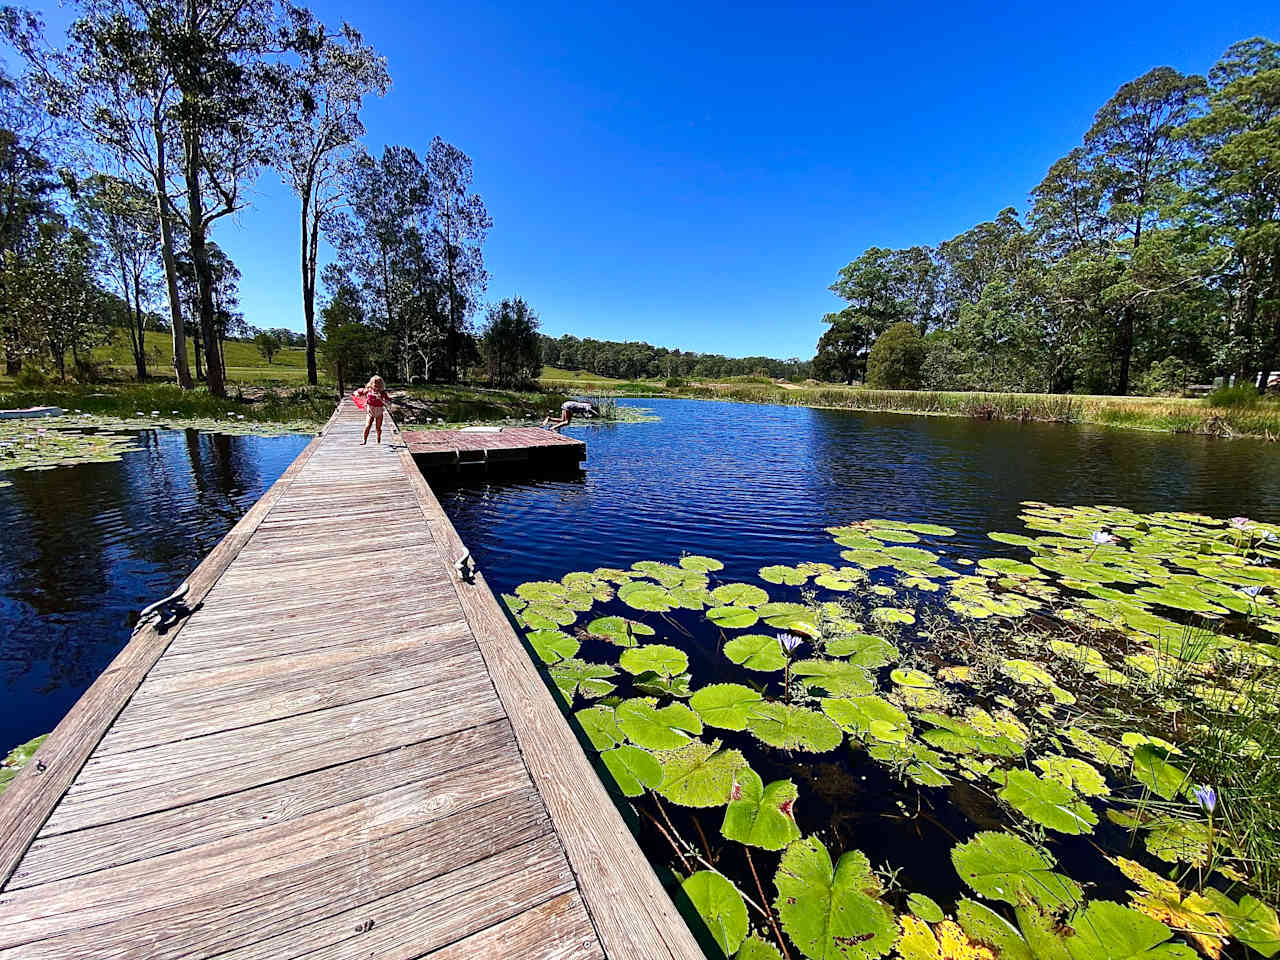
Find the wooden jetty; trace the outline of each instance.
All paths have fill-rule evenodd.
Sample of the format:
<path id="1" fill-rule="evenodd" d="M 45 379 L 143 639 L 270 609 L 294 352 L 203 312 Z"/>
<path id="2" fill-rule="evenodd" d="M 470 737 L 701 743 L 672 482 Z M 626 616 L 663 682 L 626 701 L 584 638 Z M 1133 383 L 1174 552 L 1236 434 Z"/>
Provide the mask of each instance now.
<path id="1" fill-rule="evenodd" d="M 576 467 L 586 458 L 586 443 L 546 429 L 535 427 L 495 427 L 454 430 L 405 431 L 402 436 L 419 465 L 429 470 L 463 466 L 525 464 L 542 467 Z"/>
<path id="2" fill-rule="evenodd" d="M 197 957 L 330 960 L 341 958 L 701 958 L 702 952 L 632 837 L 483 579 L 459 582 L 452 565 L 466 550 L 392 423 L 389 446 L 358 445 L 364 417 L 344 400 L 328 425 L 189 577 L 188 614 L 166 630 L 142 626 L 0 797 L 0 956 L 27 960 Z"/>

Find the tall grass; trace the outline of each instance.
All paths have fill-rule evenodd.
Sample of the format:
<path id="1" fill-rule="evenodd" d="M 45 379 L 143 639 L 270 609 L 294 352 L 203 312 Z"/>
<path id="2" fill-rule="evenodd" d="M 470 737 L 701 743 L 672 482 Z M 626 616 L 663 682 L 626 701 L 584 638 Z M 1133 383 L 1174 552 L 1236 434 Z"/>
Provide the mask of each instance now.
<path id="1" fill-rule="evenodd" d="M 228 398 L 215 397 L 203 389 L 184 391 L 170 383 L 132 383 L 91 385 L 58 384 L 36 388 L 11 390 L 0 394 L 0 408 L 11 408 L 50 405 L 97 415 L 131 418 L 140 413 L 145 416 L 156 410 L 160 415 L 196 419 L 214 419 L 237 416 L 259 422 L 325 421 L 334 409 L 334 393 L 330 387 L 305 387 L 243 391 L 236 385 L 230 385 Z"/>
<path id="2" fill-rule="evenodd" d="M 905 413 L 998 420 L 1087 423 L 1164 432 L 1280 438 L 1280 401 L 1262 400 L 1251 406 L 1213 406 L 1199 400 L 1172 398 L 1152 398 L 1050 394 L 883 390 L 841 386 L 784 387 L 770 383 L 703 383 L 666 391 L 668 395 L 875 412 Z M 644 395 L 653 395 L 656 385 L 625 385 L 615 388 L 624 393 L 628 386 L 644 386 Z"/>

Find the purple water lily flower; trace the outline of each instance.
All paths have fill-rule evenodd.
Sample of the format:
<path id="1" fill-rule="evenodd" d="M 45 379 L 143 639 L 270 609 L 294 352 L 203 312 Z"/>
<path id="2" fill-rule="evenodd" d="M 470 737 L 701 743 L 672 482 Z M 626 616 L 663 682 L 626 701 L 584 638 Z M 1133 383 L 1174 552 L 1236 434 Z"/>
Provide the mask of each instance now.
<path id="1" fill-rule="evenodd" d="M 1212 787 L 1204 785 L 1193 788 L 1193 795 L 1201 807 L 1210 814 L 1214 813 L 1217 800 L 1216 793 Z"/>
<path id="2" fill-rule="evenodd" d="M 805 641 L 800 637 L 783 633 L 778 633 L 776 638 L 783 651 L 789 655 L 795 651 Z"/>
<path id="3" fill-rule="evenodd" d="M 1251 598 L 1256 598 L 1264 588 L 1264 585 L 1259 584 L 1240 588 L 1242 593 Z"/>
<path id="4" fill-rule="evenodd" d="M 1242 530 L 1246 529 L 1252 524 L 1248 517 L 1238 516 L 1230 518 L 1230 523 L 1232 527 Z"/>

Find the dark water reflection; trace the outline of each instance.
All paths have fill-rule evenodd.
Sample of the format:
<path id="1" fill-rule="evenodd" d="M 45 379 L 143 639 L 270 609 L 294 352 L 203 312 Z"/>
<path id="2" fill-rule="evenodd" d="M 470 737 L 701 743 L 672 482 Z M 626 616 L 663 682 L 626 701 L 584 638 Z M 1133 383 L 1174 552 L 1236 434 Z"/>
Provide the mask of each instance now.
<path id="1" fill-rule="evenodd" d="M 51 729 L 127 641 L 137 610 L 175 587 L 289 465 L 310 438 L 303 436 L 260 438 L 177 431 L 150 431 L 138 435 L 139 451 L 126 454 L 121 462 L 2 474 L 13 485 L 0 488 L 0 698 L 0 751 Z"/>
<path id="2" fill-rule="evenodd" d="M 1280 521 L 1280 445 L 1050 424 L 992 423 L 962 419 L 852 413 L 771 406 L 675 400 L 632 401 L 655 410 L 663 422 L 568 429 L 588 442 L 587 472 L 577 480 L 477 481 L 437 489 L 459 532 L 495 585 L 506 591 L 527 579 L 556 579 L 568 570 L 627 565 L 641 559 L 675 559 L 683 550 L 723 559 L 734 577 L 750 575 L 760 564 L 837 559 L 838 553 L 823 528 L 855 519 L 876 516 L 945 523 L 957 528 L 956 546 L 992 553 L 998 546 L 985 538 L 987 530 L 1015 530 L 1020 501 L 1031 499 L 1057 503 L 1122 503 L 1140 511 L 1179 509 Z"/>

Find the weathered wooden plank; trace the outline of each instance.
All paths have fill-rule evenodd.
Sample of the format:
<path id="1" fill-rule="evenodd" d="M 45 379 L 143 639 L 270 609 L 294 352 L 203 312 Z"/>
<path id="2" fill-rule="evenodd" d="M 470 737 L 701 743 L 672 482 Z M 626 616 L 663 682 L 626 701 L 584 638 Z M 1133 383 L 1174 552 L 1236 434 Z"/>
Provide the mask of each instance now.
<path id="1" fill-rule="evenodd" d="M 559 896 L 493 927 L 458 941 L 428 955 L 433 960 L 495 960 L 502 958 L 518 957 L 522 960 L 601 960 L 605 957 L 578 892 L 574 891 Z"/>
<path id="2" fill-rule="evenodd" d="M 296 818 L 151 858 L 19 890 L 6 891 L 4 909 L 0 914 L 0 946 L 61 935 L 75 930 L 125 918 L 196 895 L 211 896 L 222 887 L 263 878 L 375 841 L 453 814 L 456 828 L 465 830 L 486 804 L 514 796 L 536 809 L 542 809 L 526 777 L 517 769 L 491 765 L 481 768 L 469 768 L 467 777 L 442 777 L 394 787 L 369 796 L 314 811 Z"/>
<path id="3" fill-rule="evenodd" d="M 509 724 L 503 719 L 439 738 L 397 747 L 379 754 L 305 774 L 288 781 L 274 781 L 247 790 L 135 818 L 122 827 L 116 824 L 53 835 L 41 834 L 32 844 L 10 882 L 9 889 L 18 889 L 151 858 L 299 817 L 314 811 L 377 793 L 391 784 L 426 780 L 476 765 L 498 766 L 511 763 L 515 747 Z"/>
<path id="4" fill-rule="evenodd" d="M 141 628 L 56 727 L 30 762 L 0 796 L 0 822 L 6 826 L 0 837 L 0 886 L 8 879 L 29 844 L 129 697 L 180 630 L 182 625 L 171 626 L 162 634 L 151 625 Z M 188 604 L 196 605 L 210 590 L 323 442 L 323 430 L 188 577 Z M 340 405 L 326 426 L 332 425 L 343 413 Z"/>
<path id="5" fill-rule="evenodd" d="M 524 759 L 565 848 L 587 908 L 606 954 L 612 959 L 701 958 L 703 954 L 613 804 L 480 572 L 470 584 L 454 581 L 458 596 L 500 698 L 505 704 Z M 406 470 L 434 537 L 450 562 L 468 552 L 424 478 Z M 406 449 L 400 455 L 407 461 L 411 456 Z"/>
<path id="6" fill-rule="evenodd" d="M 50 832 L 61 832 L 135 817 L 363 757 L 403 744 L 438 737 L 503 717 L 486 675 L 471 673 L 424 693 L 421 688 L 254 726 L 102 757 L 94 756 L 48 820 Z"/>
<path id="7" fill-rule="evenodd" d="M 256 683 L 216 683 L 187 688 L 179 695 L 159 697 L 129 704 L 100 743 L 95 758 L 236 729 L 372 699 L 389 694 L 416 689 L 424 696 L 432 696 L 435 682 L 455 671 L 475 670 L 474 642 L 467 638 L 442 657 L 420 645 L 402 651 L 383 651 L 375 657 L 351 658 L 352 648 L 329 648 L 347 654 L 342 661 L 324 666 L 288 660 L 288 667 L 259 678 Z"/>
<path id="8" fill-rule="evenodd" d="M 443 876 L 277 936 L 225 954 L 219 960 L 290 960 L 304 956 L 309 960 L 353 960 L 375 957 L 379 960 L 410 960 L 535 908 L 575 887 L 558 840 L 550 834 Z M 556 937 L 557 930 L 543 932 Z M 513 957 L 524 954 L 504 953 Z"/>
<path id="9" fill-rule="evenodd" d="M 465 620 L 457 619 L 457 611 L 440 608 L 424 611 L 415 609 L 384 618 L 365 618 L 344 632 L 336 632 L 330 627 L 302 624 L 293 630 L 285 630 L 258 638 L 230 639 L 225 645 L 203 644 L 170 649 L 147 676 L 156 677 L 231 664 L 304 653 L 332 646 L 412 636 L 424 644 L 445 643 L 459 637 L 471 637 Z"/>
<path id="10" fill-rule="evenodd" d="M 485 805 L 316 858 L 301 865 L 220 888 L 215 895 L 186 894 L 179 887 L 171 903 L 49 938 L 24 940 L 12 950 L 0 949 L 0 957 L 28 960 L 139 960 L 168 960 L 207 957 L 250 944 L 386 896 L 405 887 L 426 882 L 546 834 L 551 829 L 534 792 L 506 797 Z"/>

